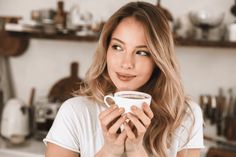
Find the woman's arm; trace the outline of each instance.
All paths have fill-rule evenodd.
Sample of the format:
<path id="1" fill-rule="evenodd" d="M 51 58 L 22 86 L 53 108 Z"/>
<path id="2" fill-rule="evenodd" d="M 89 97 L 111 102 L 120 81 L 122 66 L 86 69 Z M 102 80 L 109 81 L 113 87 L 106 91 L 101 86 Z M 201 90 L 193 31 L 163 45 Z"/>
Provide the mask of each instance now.
<path id="1" fill-rule="evenodd" d="M 180 151 L 177 153 L 177 157 L 200 157 L 200 149 L 196 148 L 197 149 L 184 149 Z"/>
<path id="2" fill-rule="evenodd" d="M 46 157 L 60 157 L 58 156 L 65 157 L 80 157 L 80 154 L 76 152 L 74 152 L 70 150 L 63 148 L 55 144 L 48 142 L 47 145 L 45 156 Z"/>

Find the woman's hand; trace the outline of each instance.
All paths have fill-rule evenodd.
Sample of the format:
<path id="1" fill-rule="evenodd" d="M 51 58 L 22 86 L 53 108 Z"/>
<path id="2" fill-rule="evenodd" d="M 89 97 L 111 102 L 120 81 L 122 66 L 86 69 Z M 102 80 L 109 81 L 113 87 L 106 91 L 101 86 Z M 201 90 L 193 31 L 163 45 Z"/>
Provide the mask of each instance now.
<path id="1" fill-rule="evenodd" d="M 124 115 L 122 115 L 124 112 L 124 108 L 119 108 L 115 105 L 100 113 L 99 117 L 103 133 L 104 139 L 104 145 L 100 151 L 98 152 L 96 156 L 107 156 L 111 157 L 116 156 L 121 156 L 124 151 L 124 145 L 126 136 L 127 136 L 125 131 L 124 130 L 120 133 L 118 133 L 118 131 L 121 126 L 125 122 L 126 118 Z"/>
<path id="2" fill-rule="evenodd" d="M 127 118 L 130 120 L 129 123 L 125 123 L 124 131 L 125 129 L 127 136 L 127 137 L 125 145 L 126 152 L 129 157 L 133 156 L 137 157 L 140 156 L 145 157 L 143 156 L 148 156 L 143 146 L 143 138 L 146 132 L 146 131 L 150 124 L 153 117 L 153 113 L 151 109 L 148 105 L 144 103 L 142 106 L 142 109 L 135 107 L 137 106 L 133 106 L 131 107 L 132 113 L 127 113 Z"/>

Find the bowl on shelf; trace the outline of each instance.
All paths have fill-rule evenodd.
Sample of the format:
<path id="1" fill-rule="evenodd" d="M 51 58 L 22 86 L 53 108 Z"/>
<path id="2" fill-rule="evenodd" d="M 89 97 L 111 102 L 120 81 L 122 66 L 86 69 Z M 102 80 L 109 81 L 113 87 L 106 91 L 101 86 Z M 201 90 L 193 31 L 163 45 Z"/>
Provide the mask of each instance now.
<path id="1" fill-rule="evenodd" d="M 205 10 L 202 10 L 198 11 L 193 11 L 189 12 L 189 19 L 192 24 L 196 27 L 201 29 L 202 33 L 202 39 L 208 39 L 210 29 L 215 28 L 219 26 L 220 26 L 223 21 L 224 17 L 225 14 L 221 12 L 212 12 Z"/>

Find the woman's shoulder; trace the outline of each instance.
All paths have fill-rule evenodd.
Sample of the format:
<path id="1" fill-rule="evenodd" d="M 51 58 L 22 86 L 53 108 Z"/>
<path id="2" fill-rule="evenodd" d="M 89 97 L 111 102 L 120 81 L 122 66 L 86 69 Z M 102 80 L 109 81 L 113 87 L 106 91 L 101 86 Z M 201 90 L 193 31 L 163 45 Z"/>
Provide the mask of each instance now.
<path id="1" fill-rule="evenodd" d="M 184 113 L 186 113 L 181 124 L 181 128 L 186 129 L 188 128 L 189 129 L 193 127 L 198 127 L 202 126 L 203 122 L 203 119 L 202 110 L 199 104 L 191 100 L 188 100 L 187 103 L 187 107 L 188 105 L 186 112 Z"/>
<path id="2" fill-rule="evenodd" d="M 67 99 L 64 103 L 63 101 L 63 105 L 76 105 L 76 106 L 84 104 L 91 104 L 92 102 L 88 97 L 84 96 L 77 96 Z"/>
<path id="3" fill-rule="evenodd" d="M 59 111 L 63 110 L 62 111 L 64 112 L 69 111 L 76 112 L 85 110 L 88 106 L 89 105 L 92 103 L 91 100 L 90 101 L 87 97 L 83 96 L 75 96 L 77 97 L 73 97 L 68 99 L 64 102 L 62 104 Z"/>
<path id="4" fill-rule="evenodd" d="M 202 110 L 200 106 L 195 102 L 191 100 L 187 102 L 188 106 L 187 104 L 188 107 L 186 111 L 185 117 L 184 117 L 182 122 L 179 127 L 176 131 L 175 134 L 176 140 L 178 140 L 178 151 L 179 151 L 185 148 L 202 148 L 204 147 L 203 140 L 203 121 Z"/>
<path id="5" fill-rule="evenodd" d="M 83 96 L 76 96 L 68 99 L 64 102 L 62 104 L 60 108 L 60 110 L 63 110 L 77 112 L 82 112 L 89 109 L 89 108 L 93 108 L 97 106 L 96 102 L 93 101 L 88 98 L 89 97 Z"/>
<path id="6" fill-rule="evenodd" d="M 187 115 L 192 115 L 196 118 L 201 118 L 202 116 L 202 110 L 199 104 L 195 102 L 192 100 L 188 100 L 187 102 L 188 106 L 187 111 Z"/>

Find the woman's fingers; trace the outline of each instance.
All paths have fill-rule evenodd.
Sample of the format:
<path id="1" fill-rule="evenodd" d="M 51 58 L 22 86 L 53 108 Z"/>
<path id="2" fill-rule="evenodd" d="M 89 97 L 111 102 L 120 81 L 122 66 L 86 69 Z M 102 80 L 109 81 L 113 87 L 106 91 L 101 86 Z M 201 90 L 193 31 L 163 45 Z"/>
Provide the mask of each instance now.
<path id="1" fill-rule="evenodd" d="M 124 113 L 124 108 L 116 108 L 115 110 L 110 113 L 111 114 L 106 115 L 106 117 L 102 118 L 102 124 L 106 126 L 108 126 L 108 124 L 109 124 L 120 116 Z"/>
<path id="2" fill-rule="evenodd" d="M 106 136 L 115 137 L 116 137 L 118 141 L 124 141 L 127 137 L 130 139 L 135 139 L 136 137 L 140 137 L 144 135 L 148 126 L 149 126 L 153 117 L 153 113 L 151 109 L 148 105 L 144 103 L 142 106 L 142 109 L 138 108 L 139 107 L 133 106 L 131 107 L 132 113 L 128 113 L 124 115 L 123 116 L 124 110 L 124 108 L 119 108 L 115 105 L 100 113 L 99 117 L 103 131 L 104 132 Z M 124 123 L 124 129 L 121 133 L 117 133 L 119 129 Z M 131 125 L 126 122 L 126 118 L 128 118 Z M 126 115 L 127 117 L 124 116 Z"/>
<path id="3" fill-rule="evenodd" d="M 131 128 L 127 122 L 124 123 L 124 128 L 126 132 L 128 138 L 131 140 L 135 139 L 136 137 L 134 133 Z"/>
<path id="4" fill-rule="evenodd" d="M 124 130 L 126 129 L 122 130 L 120 134 L 118 135 L 117 139 L 117 143 L 123 143 L 125 140 L 127 136 L 127 132 Z"/>
<path id="5" fill-rule="evenodd" d="M 146 128 L 150 125 L 151 121 L 151 118 L 148 116 L 151 116 L 152 112 L 152 110 L 150 114 L 148 108 L 145 107 L 145 111 L 135 106 L 132 106 L 131 109 L 133 114 L 137 117 L 138 117 L 138 118 L 143 124 Z M 147 112 L 149 113 L 146 113 Z M 148 114 L 150 115 L 147 115 Z"/>
<path id="6" fill-rule="evenodd" d="M 109 134 L 113 134 L 117 133 L 118 130 L 125 121 L 126 120 L 126 116 L 122 116 L 109 128 L 108 132 Z"/>
<path id="7" fill-rule="evenodd" d="M 140 135 L 144 135 L 146 131 L 146 128 L 136 116 L 130 113 L 127 114 L 128 119 L 130 119 L 130 120 L 134 125 L 137 130 L 138 136 Z"/>
<path id="8" fill-rule="evenodd" d="M 147 129 L 151 123 L 151 119 L 153 118 L 153 113 L 151 109 L 148 105 L 144 103 L 142 106 L 142 109 L 139 108 L 135 106 L 132 106 L 131 109 L 132 113 L 128 113 L 127 116 L 128 118 L 132 123 L 135 127 L 135 129 L 132 129 L 130 125 L 129 126 L 127 129 L 127 136 L 131 138 L 133 138 L 133 135 L 137 134 L 137 136 L 144 135 Z"/>
<path id="9" fill-rule="evenodd" d="M 142 105 L 142 108 L 146 115 L 151 119 L 155 116 L 154 115 L 149 105 L 145 103 Z"/>
<path id="10" fill-rule="evenodd" d="M 109 128 L 115 123 L 124 112 L 124 108 L 118 108 L 117 106 L 115 107 L 113 106 L 102 112 L 101 113 L 99 116 L 99 117 L 101 124 L 101 125 L 103 132 L 106 132 L 104 133 L 108 132 Z"/>
<path id="11" fill-rule="evenodd" d="M 119 107 L 116 105 L 114 105 L 110 107 L 104 111 L 99 114 L 99 119 L 103 119 L 105 116 L 109 114 L 117 108 Z"/>
<path id="12" fill-rule="evenodd" d="M 99 115 L 99 117 L 101 125 L 103 132 L 107 132 L 107 126 L 102 124 L 105 124 L 102 122 L 106 116 L 110 114 L 115 110 L 116 110 L 117 106 L 115 105 L 111 107 L 110 107 L 104 111 L 102 111 Z"/>

